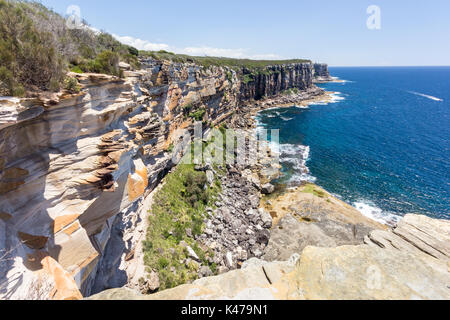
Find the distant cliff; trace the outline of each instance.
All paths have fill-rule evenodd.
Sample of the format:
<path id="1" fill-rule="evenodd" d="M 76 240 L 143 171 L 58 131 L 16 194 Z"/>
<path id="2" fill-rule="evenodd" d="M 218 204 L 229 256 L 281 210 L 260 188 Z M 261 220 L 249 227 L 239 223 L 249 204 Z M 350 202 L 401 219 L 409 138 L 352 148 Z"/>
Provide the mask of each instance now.
<path id="1" fill-rule="evenodd" d="M 332 80 L 332 76 L 331 78 L 328 68 L 328 64 L 316 63 L 313 65 L 314 71 L 314 82 L 317 83 L 323 82 L 327 82 Z"/>
<path id="2" fill-rule="evenodd" d="M 214 66 L 206 67 L 190 63 L 179 63 L 146 58 L 141 60 L 142 70 L 132 72 L 126 64 L 122 64 L 124 78 L 95 74 L 68 74 L 78 80 L 81 91 L 77 93 L 65 90 L 58 93 L 44 93 L 29 99 L 0 98 L 0 258 L 5 252 L 8 258 L 0 262 L 0 298 L 28 299 L 36 295 L 36 287 L 43 288 L 39 298 L 79 298 L 78 289 L 84 294 L 89 294 L 107 246 L 112 238 L 111 232 L 119 214 L 125 215 L 138 211 L 144 196 L 150 192 L 173 165 L 171 151 L 178 142 L 176 130 L 182 128 L 192 129 L 194 120 L 203 120 L 206 129 L 232 116 L 242 102 L 278 94 L 290 88 L 306 89 L 313 87 L 314 68 L 311 63 L 277 65 L 263 68 L 259 74 L 251 75 L 248 70 Z M 132 252 L 137 240 L 132 239 L 123 244 L 123 250 L 119 254 Z M 141 222 L 131 218 L 129 227 L 137 226 Z"/>
<path id="3" fill-rule="evenodd" d="M 240 94 L 240 98 L 243 100 L 248 100 L 250 99 L 259 100 L 265 97 L 270 97 L 292 88 L 296 88 L 303 90 L 312 87 L 315 73 L 312 63 L 297 63 L 299 64 L 279 65 L 270 66 L 259 72 L 255 73 L 250 72 L 249 70 L 243 69 L 243 77 L 244 81 L 241 83 Z"/>

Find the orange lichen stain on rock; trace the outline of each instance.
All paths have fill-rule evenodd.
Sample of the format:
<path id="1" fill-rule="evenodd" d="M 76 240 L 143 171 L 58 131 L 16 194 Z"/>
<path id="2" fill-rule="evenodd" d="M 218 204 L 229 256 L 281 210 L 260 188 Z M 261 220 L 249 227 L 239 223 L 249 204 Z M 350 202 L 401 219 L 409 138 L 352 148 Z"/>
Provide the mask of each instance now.
<path id="1" fill-rule="evenodd" d="M 72 275 L 68 272 L 55 260 L 52 257 L 48 256 L 43 258 L 41 262 L 43 268 L 45 272 L 53 278 L 55 287 L 53 291 L 49 296 L 54 300 L 82 300 L 83 297 Z"/>
<path id="2" fill-rule="evenodd" d="M 44 248 L 47 243 L 48 239 L 48 237 L 31 235 L 23 232 L 18 232 L 18 236 L 25 245 L 32 249 L 40 249 Z"/>
<path id="3" fill-rule="evenodd" d="M 184 105 L 187 105 L 198 102 L 201 100 L 200 95 L 195 91 L 190 91 L 184 98 Z"/>
<path id="4" fill-rule="evenodd" d="M 28 170 L 23 169 L 19 168 L 10 168 L 6 170 L 5 170 L 2 177 L 3 180 L 8 179 L 15 179 L 22 178 L 28 176 L 29 173 Z"/>
<path id="5" fill-rule="evenodd" d="M 136 168 L 135 172 L 133 175 L 129 174 L 128 181 L 128 191 L 129 201 L 132 202 L 134 201 L 143 195 L 148 185 L 148 173 L 147 169 L 144 165 L 142 168 Z"/>
<path id="6" fill-rule="evenodd" d="M 53 227 L 53 233 L 55 234 L 57 233 L 66 227 L 71 224 L 76 220 L 77 220 L 80 215 L 81 214 L 72 214 L 70 215 L 66 215 L 58 217 L 57 216 L 54 220 Z"/>
<path id="7" fill-rule="evenodd" d="M 0 219 L 6 222 L 7 221 L 11 219 L 12 217 L 13 216 L 5 212 L 0 212 Z"/>
<path id="8" fill-rule="evenodd" d="M 19 181 L 17 182 L 0 182 L 0 195 L 3 194 L 5 194 L 16 189 L 20 186 L 26 183 L 23 181 Z"/>
<path id="9" fill-rule="evenodd" d="M 151 101 L 150 106 L 152 109 L 158 106 L 159 104 L 159 102 L 157 101 Z"/>
<path id="10" fill-rule="evenodd" d="M 168 109 L 171 111 L 177 107 L 181 98 L 182 94 L 182 90 L 180 88 L 176 87 L 173 88 L 168 90 L 168 101 L 169 99 Z"/>
<path id="11" fill-rule="evenodd" d="M 70 236 L 75 232 L 81 228 L 80 222 L 76 221 L 74 223 L 67 228 L 62 231 L 69 236 Z"/>

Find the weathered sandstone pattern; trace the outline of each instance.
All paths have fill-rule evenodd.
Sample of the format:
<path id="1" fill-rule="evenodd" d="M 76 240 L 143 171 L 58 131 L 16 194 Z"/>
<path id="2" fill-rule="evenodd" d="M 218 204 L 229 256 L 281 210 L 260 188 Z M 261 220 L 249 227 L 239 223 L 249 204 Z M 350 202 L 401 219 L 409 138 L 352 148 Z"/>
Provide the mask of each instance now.
<path id="1" fill-rule="evenodd" d="M 125 71 L 125 79 L 93 74 L 70 74 L 77 77 L 82 87 L 80 94 L 59 93 L 43 95 L 34 99 L 20 99 L 0 98 L 0 251 L 0 295 L 1 299 L 26 299 L 34 296 L 34 284 L 42 288 L 48 275 L 54 283 L 42 292 L 41 298 L 56 297 L 60 299 L 78 297 L 77 293 L 66 295 L 63 283 L 70 283 L 73 278 L 84 296 L 90 293 L 100 266 L 117 268 L 130 256 L 137 245 L 137 240 L 124 239 L 117 231 L 116 241 L 123 240 L 123 251 L 114 252 L 118 257 L 105 259 L 108 243 L 112 243 L 111 232 L 118 221 L 124 223 L 124 228 L 135 227 L 139 220 L 134 214 L 144 199 L 173 165 L 169 149 L 178 143 L 178 129 L 192 129 L 192 119 L 188 112 L 205 109 L 203 121 L 209 126 L 218 124 L 235 112 L 242 99 L 257 99 L 291 87 L 307 88 L 312 86 L 312 63 L 276 67 L 282 76 L 271 79 L 264 78 L 243 86 L 234 71 L 218 67 L 202 68 L 195 65 L 146 60 L 143 64 L 143 69 L 137 72 Z M 52 268 L 44 268 L 44 259 L 52 258 Z M 57 276 L 51 270 L 65 270 Z M 50 295 L 52 289 L 58 290 L 56 294 Z"/>

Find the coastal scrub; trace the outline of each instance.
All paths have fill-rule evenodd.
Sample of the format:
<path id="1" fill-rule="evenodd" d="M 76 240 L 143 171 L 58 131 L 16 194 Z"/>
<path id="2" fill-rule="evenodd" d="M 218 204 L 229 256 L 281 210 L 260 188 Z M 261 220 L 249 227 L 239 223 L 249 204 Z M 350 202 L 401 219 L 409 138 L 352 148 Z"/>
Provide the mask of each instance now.
<path id="1" fill-rule="evenodd" d="M 162 290 L 174 287 L 197 279 L 200 266 L 208 266 L 214 273 L 216 266 L 211 262 L 213 253 L 203 247 L 194 238 L 202 234 L 204 227 L 204 220 L 206 216 L 206 208 L 213 207 L 220 189 L 220 184 L 216 182 L 212 186 L 208 186 L 205 172 L 196 171 L 193 164 L 180 164 L 166 178 L 165 184 L 156 194 L 151 211 L 146 241 L 144 241 L 144 261 L 146 266 L 158 273 Z M 195 252 L 194 258 L 190 248 Z"/>

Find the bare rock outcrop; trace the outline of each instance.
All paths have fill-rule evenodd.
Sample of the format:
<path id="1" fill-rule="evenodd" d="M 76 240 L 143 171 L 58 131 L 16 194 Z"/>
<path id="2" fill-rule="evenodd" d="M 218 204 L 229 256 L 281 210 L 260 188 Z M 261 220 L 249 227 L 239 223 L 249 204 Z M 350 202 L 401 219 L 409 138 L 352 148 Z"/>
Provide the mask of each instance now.
<path id="1" fill-rule="evenodd" d="M 314 66 L 314 83 L 320 83 L 332 81 L 333 79 L 330 75 L 327 64 L 317 63 L 315 63 Z"/>
<path id="2" fill-rule="evenodd" d="M 202 279 L 191 284 L 164 291 L 154 295 L 142 296 L 135 292 L 124 289 L 117 289 L 104 292 L 91 298 L 96 300 L 111 299 L 133 300 L 150 299 L 200 300 L 205 299 L 279 299 L 318 300 L 335 299 L 340 300 L 371 299 L 439 299 L 446 300 L 450 299 L 450 281 L 448 247 L 450 221 L 433 219 L 423 216 L 407 215 L 402 223 L 394 231 L 402 236 L 392 236 L 395 244 L 401 239 L 413 245 L 409 248 L 397 246 L 382 246 L 372 243 L 355 246 L 342 246 L 334 248 L 313 247 L 309 246 L 304 249 L 301 255 L 293 255 L 288 262 L 267 262 L 259 260 L 251 260 L 241 269 L 220 276 Z M 390 234 L 390 231 L 374 231 L 375 237 L 383 241 L 380 233 Z"/>
<path id="3" fill-rule="evenodd" d="M 374 230 L 366 239 L 367 245 L 355 246 L 347 246 L 331 249 L 309 247 L 304 250 L 298 269 L 299 286 L 302 288 L 304 297 L 308 299 L 443 299 L 450 300 L 450 253 L 449 249 L 450 225 L 449 220 L 439 220 L 420 215 L 406 215 L 396 228 L 391 231 Z"/>

